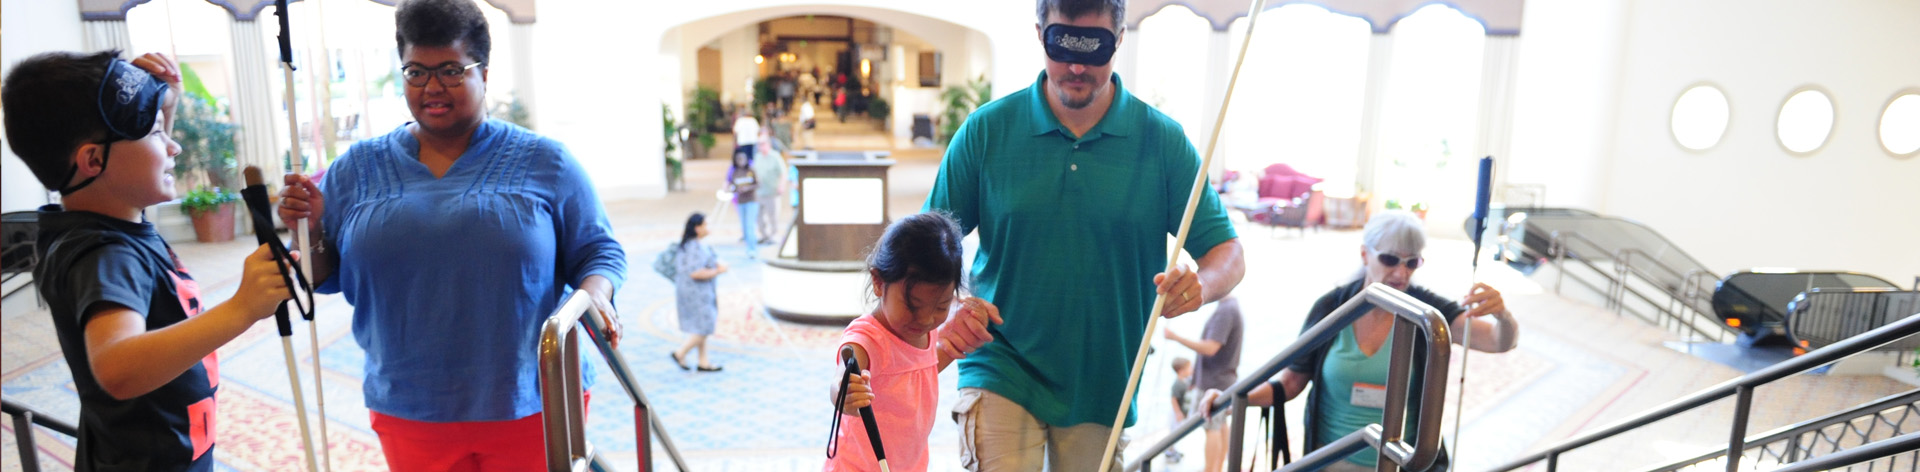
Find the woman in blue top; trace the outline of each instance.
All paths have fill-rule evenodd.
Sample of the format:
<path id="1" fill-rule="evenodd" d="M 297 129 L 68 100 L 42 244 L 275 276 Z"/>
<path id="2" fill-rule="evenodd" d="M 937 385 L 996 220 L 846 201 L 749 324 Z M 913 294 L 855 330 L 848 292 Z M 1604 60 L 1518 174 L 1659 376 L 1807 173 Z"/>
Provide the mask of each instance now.
<path id="1" fill-rule="evenodd" d="M 1366 426 L 1383 421 L 1388 364 L 1394 355 L 1413 355 L 1413 365 L 1424 365 L 1425 340 L 1416 339 L 1413 353 L 1395 353 L 1390 343 L 1395 315 L 1369 305 L 1360 308 L 1369 312 L 1341 331 L 1335 341 L 1316 349 L 1281 372 L 1278 380 L 1255 388 L 1249 395 L 1251 405 L 1272 406 L 1275 389 L 1284 390 L 1285 400 L 1295 399 L 1310 382 L 1318 387 L 1308 399 L 1305 424 L 1306 450 L 1318 449 Z M 1414 271 L 1425 263 L 1421 255 L 1425 242 L 1423 222 L 1407 211 L 1390 211 L 1372 217 L 1366 225 L 1361 253 L 1364 268 L 1356 279 L 1323 295 L 1315 304 L 1303 328 L 1303 333 L 1373 283 L 1382 283 L 1403 292 L 1440 311 L 1447 318 L 1452 333 L 1474 329 L 1472 349 L 1485 352 L 1504 352 L 1516 347 L 1519 327 L 1498 291 L 1484 284 L 1475 284 L 1461 301 L 1455 302 L 1409 282 Z M 1369 447 L 1324 470 L 1337 472 L 1375 470 L 1377 452 Z M 1420 391 L 1412 390 L 1407 403 L 1417 409 Z M 1421 383 L 1422 370 L 1412 370 L 1414 384 Z M 1212 404 L 1216 391 L 1210 391 L 1205 404 Z M 1454 343 L 1462 342 L 1463 336 L 1455 335 Z M 1408 419 L 1418 416 L 1410 411 Z"/>
<path id="2" fill-rule="evenodd" d="M 315 277 L 322 293 L 341 293 L 354 308 L 353 336 L 366 353 L 364 396 L 391 467 L 395 470 L 442 470 L 477 466 L 481 470 L 530 470 L 543 468 L 535 349 L 541 324 L 573 290 L 585 291 L 618 340 L 618 325 L 610 300 L 626 274 L 625 258 L 586 172 L 560 143 L 504 121 L 487 119 L 483 109 L 490 43 L 486 21 L 472 2 L 461 0 L 414 0 L 400 4 L 395 17 L 406 100 L 414 120 L 382 136 L 357 143 L 333 164 L 320 183 L 289 174 L 279 213 L 286 222 L 310 217 Z"/>

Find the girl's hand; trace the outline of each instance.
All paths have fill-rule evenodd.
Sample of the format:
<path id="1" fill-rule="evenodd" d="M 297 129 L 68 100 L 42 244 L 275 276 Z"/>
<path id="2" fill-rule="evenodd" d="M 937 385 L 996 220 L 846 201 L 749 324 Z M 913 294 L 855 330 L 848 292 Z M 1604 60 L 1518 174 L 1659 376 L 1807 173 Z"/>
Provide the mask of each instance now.
<path id="1" fill-rule="evenodd" d="M 850 374 L 844 403 L 841 410 L 843 414 L 854 415 L 859 414 L 859 408 L 871 406 L 874 395 L 868 382 L 871 375 L 869 371 L 862 371 L 866 375 L 856 374 Z"/>

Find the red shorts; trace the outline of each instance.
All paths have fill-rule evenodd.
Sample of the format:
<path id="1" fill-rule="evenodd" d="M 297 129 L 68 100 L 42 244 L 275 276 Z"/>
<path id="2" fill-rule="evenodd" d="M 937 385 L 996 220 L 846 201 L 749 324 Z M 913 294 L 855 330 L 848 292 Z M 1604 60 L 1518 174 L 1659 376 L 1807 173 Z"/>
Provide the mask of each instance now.
<path id="1" fill-rule="evenodd" d="M 371 412 L 371 427 L 378 436 L 390 470 L 398 472 L 487 471 L 523 471 L 544 470 L 546 466 L 543 414 L 537 413 L 517 420 L 465 422 L 429 422 L 409 420 Z M 590 404 L 591 395 L 587 394 L 586 402 Z"/>

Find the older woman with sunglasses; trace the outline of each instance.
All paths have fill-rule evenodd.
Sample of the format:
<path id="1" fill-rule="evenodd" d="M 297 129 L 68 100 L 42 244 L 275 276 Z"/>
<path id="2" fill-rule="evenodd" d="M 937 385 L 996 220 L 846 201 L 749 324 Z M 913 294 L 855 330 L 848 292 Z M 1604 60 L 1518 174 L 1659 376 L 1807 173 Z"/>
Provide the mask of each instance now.
<path id="1" fill-rule="evenodd" d="M 1305 444 L 1310 452 L 1368 425 L 1383 421 L 1388 364 L 1393 355 L 1413 355 L 1418 366 L 1424 359 L 1424 341 L 1416 340 L 1413 353 L 1395 353 L 1389 341 L 1394 327 L 1394 314 L 1366 304 L 1367 313 L 1339 333 L 1335 341 L 1316 349 L 1281 372 L 1279 379 L 1253 389 L 1248 399 L 1254 406 L 1274 405 L 1274 390 L 1284 391 L 1284 400 L 1293 400 L 1310 383 L 1318 385 L 1306 404 Z M 1446 318 L 1453 333 L 1474 329 L 1472 349 L 1487 352 L 1506 352 L 1517 344 L 1518 326 L 1497 289 L 1476 283 L 1458 303 L 1410 282 L 1413 272 L 1423 266 L 1424 233 L 1421 220 L 1406 211 L 1391 211 L 1376 215 L 1366 224 L 1360 255 L 1364 267 L 1356 279 L 1325 294 L 1314 305 L 1303 328 L 1303 333 L 1373 283 L 1383 283 L 1438 309 Z M 1335 471 L 1375 470 L 1377 452 L 1369 447 L 1324 470 Z M 1459 344 L 1464 336 L 1455 335 L 1452 340 Z M 1408 399 L 1417 408 L 1418 396 Z M 1417 383 L 1422 372 L 1413 371 Z"/>

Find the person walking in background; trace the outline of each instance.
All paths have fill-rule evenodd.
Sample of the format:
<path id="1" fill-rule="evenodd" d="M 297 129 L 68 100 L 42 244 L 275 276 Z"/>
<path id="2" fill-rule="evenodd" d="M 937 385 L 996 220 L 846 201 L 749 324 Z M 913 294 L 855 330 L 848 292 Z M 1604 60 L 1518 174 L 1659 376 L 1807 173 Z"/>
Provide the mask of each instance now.
<path id="1" fill-rule="evenodd" d="M 1194 350 L 1199 355 L 1194 363 L 1191 392 L 1228 389 L 1237 379 L 1237 368 L 1242 341 L 1243 322 L 1237 299 L 1230 295 L 1217 303 L 1214 312 L 1207 321 L 1200 340 L 1189 339 L 1175 333 L 1170 327 L 1163 330 L 1164 337 Z M 1228 416 L 1211 417 L 1203 426 L 1205 431 L 1204 468 L 1205 472 L 1220 472 L 1227 452 L 1227 446 L 1225 426 Z M 1197 409 L 1207 408 L 1208 404 L 1201 403 L 1190 406 Z"/>
<path id="2" fill-rule="evenodd" d="M 718 372 L 723 368 L 710 363 L 707 340 L 715 332 L 718 315 L 716 278 L 728 271 L 728 266 L 719 260 L 712 248 L 700 241 L 709 234 L 704 214 L 695 212 L 686 221 L 675 259 L 674 281 L 676 306 L 680 331 L 691 336 L 681 347 L 671 352 L 670 356 L 678 367 L 684 370 L 696 369 L 701 372 Z M 700 350 L 696 367 L 688 367 L 684 358 L 694 349 Z"/>
<path id="3" fill-rule="evenodd" d="M 759 245 L 768 245 L 776 242 L 781 230 L 777 222 L 777 217 L 780 207 L 780 199 L 786 184 L 784 179 L 785 153 L 783 142 L 772 137 L 772 127 L 767 127 L 762 130 L 756 155 L 750 164 L 756 181 L 755 199 L 757 208 L 757 235 Z"/>

